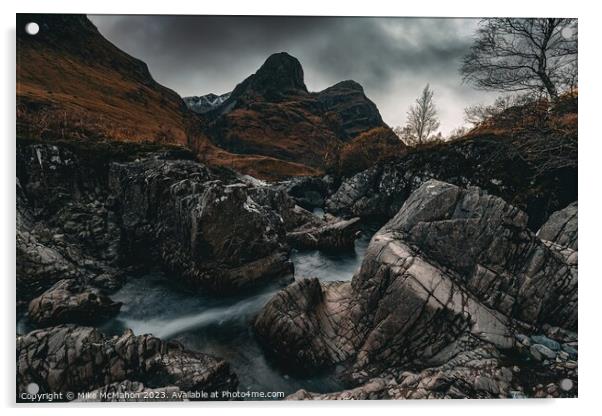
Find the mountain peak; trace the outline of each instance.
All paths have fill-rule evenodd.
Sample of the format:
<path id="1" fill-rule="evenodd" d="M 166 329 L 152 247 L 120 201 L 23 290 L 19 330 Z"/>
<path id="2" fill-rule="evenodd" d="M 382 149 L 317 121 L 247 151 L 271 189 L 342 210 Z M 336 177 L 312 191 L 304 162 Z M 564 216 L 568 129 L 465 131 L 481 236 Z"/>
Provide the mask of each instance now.
<path id="1" fill-rule="evenodd" d="M 303 70 L 299 61 L 294 57 L 285 52 L 281 52 L 270 55 L 256 73 L 252 75 L 236 87 L 232 94 L 235 97 L 249 94 L 256 95 L 260 95 L 268 99 L 278 98 L 283 95 L 294 94 L 308 94 L 307 88 L 304 83 Z"/>

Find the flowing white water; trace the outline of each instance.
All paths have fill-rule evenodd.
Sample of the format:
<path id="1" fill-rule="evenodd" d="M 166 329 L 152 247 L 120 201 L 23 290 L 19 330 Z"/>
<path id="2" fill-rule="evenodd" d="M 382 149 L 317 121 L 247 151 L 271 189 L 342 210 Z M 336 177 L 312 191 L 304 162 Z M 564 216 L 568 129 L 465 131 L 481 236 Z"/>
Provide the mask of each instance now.
<path id="1" fill-rule="evenodd" d="M 159 318 L 149 322 L 148 320 L 125 319 L 123 323 L 137 334 L 150 333 L 160 338 L 169 339 L 184 332 L 199 329 L 211 325 L 224 325 L 227 321 L 238 319 L 248 316 L 252 313 L 257 311 L 273 296 L 273 292 L 269 292 L 240 301 L 230 306 L 225 306 L 210 308 L 198 313 L 192 313 L 169 320 Z"/>
<path id="2" fill-rule="evenodd" d="M 194 292 L 175 284 L 173 280 L 159 272 L 136 278 L 132 278 L 117 292 L 111 296 L 114 300 L 123 302 L 121 313 L 101 328 L 107 334 L 121 334 L 125 328 L 131 328 L 135 334 L 150 333 L 165 340 L 177 340 L 187 348 L 223 358 L 229 362 L 240 379 L 239 389 L 257 391 L 281 391 L 288 395 L 302 388 L 310 391 L 323 392 L 339 390 L 343 387 L 331 373 L 310 377 L 302 377 L 290 374 L 266 357 L 253 332 L 252 321 L 258 312 L 282 286 L 265 287 L 259 292 L 234 297 L 218 298 L 212 295 Z M 319 251 L 294 251 L 291 257 L 294 263 L 296 278 L 317 277 L 325 281 L 350 280 L 361 264 L 369 239 L 367 235 L 356 241 L 355 250 L 344 253 L 327 253 Z"/>

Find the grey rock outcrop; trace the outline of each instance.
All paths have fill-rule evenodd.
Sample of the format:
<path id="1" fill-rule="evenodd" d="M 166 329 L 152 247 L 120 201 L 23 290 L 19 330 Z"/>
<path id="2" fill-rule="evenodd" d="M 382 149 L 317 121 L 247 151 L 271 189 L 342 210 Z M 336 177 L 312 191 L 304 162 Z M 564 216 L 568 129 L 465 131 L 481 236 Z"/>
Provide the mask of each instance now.
<path id="1" fill-rule="evenodd" d="M 390 368 L 409 366 L 423 368 L 443 364 L 461 352 L 472 350 L 485 342 L 503 351 L 514 346 L 513 328 L 516 323 L 536 327 L 548 324 L 571 329 L 577 326 L 577 274 L 565 259 L 528 230 L 526 213 L 475 187 L 465 189 L 431 179 L 414 192 L 395 216 L 372 238 L 361 268 L 350 283 L 321 283 L 316 280 L 300 281 L 277 294 L 260 313 L 255 322 L 257 333 L 266 347 L 282 360 L 294 363 L 301 368 L 324 367 L 344 362 L 354 383 L 364 382 Z"/>
<path id="2" fill-rule="evenodd" d="M 178 161 L 150 158 L 141 161 L 124 164 L 113 164 L 109 181 L 119 203 L 122 233 L 122 246 L 128 257 L 135 259 L 148 258 L 150 248 L 155 248 L 153 253 L 161 265 L 191 284 L 201 286 L 220 293 L 232 292 L 271 280 L 290 276 L 293 264 L 289 261 L 283 221 L 276 213 L 257 203 L 252 197 L 247 184 L 240 182 L 229 183 L 218 180 L 206 166 L 190 161 Z"/>
<path id="3" fill-rule="evenodd" d="M 91 282 L 110 289 L 118 287 L 121 280 L 121 273 L 116 267 L 119 232 L 107 203 L 108 196 L 102 174 L 98 172 L 92 163 L 82 163 L 74 153 L 62 147 L 42 144 L 21 145 L 17 146 L 17 206 L 16 233 L 17 299 L 27 301 L 39 295 L 60 280 L 69 279 Z"/>
<path id="4" fill-rule="evenodd" d="M 576 201 L 563 209 L 552 214 L 548 220 L 539 230 L 537 234 L 539 238 L 570 249 L 576 251 L 578 250 L 578 202 Z"/>
<path id="5" fill-rule="evenodd" d="M 355 242 L 360 232 L 359 228 L 360 222 L 360 218 L 353 218 L 349 220 L 343 220 L 335 218 L 331 218 L 324 221 L 309 223 L 292 231 L 287 234 L 287 241 L 292 247 L 300 249 L 337 250 L 343 250 L 353 248 Z"/>
<path id="6" fill-rule="evenodd" d="M 227 390 L 236 388 L 237 379 L 225 361 L 204 354 L 185 350 L 177 343 L 168 343 L 149 335 L 135 336 L 129 329 L 118 337 L 107 338 L 95 328 L 70 325 L 63 325 L 34 331 L 17 337 L 17 392 L 26 392 L 27 385 L 34 382 L 39 386 L 40 393 L 49 392 L 77 393 L 91 391 L 109 384 L 126 380 L 142 382 L 149 388 L 159 388 L 165 386 L 175 386 L 185 391 L 198 390 Z"/>
<path id="7" fill-rule="evenodd" d="M 67 279 L 60 281 L 41 295 L 29 302 L 28 315 L 29 320 L 39 327 L 50 326 L 68 323 L 74 323 L 86 325 L 96 324 L 117 314 L 121 306 L 121 302 L 114 302 L 102 291 L 93 287 L 87 287 L 73 279 Z"/>
<path id="8" fill-rule="evenodd" d="M 519 208 L 528 214 L 529 228 L 534 231 L 538 230 L 551 214 L 577 199 L 577 154 L 575 146 L 565 153 L 562 149 L 568 139 L 533 135 L 514 141 L 510 138 L 488 137 L 476 137 L 426 149 L 415 150 L 399 157 L 396 161 L 377 165 L 344 180 L 336 192 L 326 200 L 325 209 L 334 215 L 347 218 L 359 216 L 379 219 L 383 224 L 396 214 L 409 196 L 425 182 L 433 178 L 463 187 L 477 186 Z M 549 161 L 560 156 L 564 161 L 559 167 Z M 527 155 L 524 150 L 534 146 L 537 151 Z"/>
<path id="9" fill-rule="evenodd" d="M 333 393 L 319 394 L 309 392 L 305 390 L 300 390 L 285 399 L 289 400 L 360 400 L 375 399 L 379 400 L 388 399 L 400 400 L 411 399 L 444 399 L 487 398 L 504 398 L 509 396 L 514 375 L 511 369 L 502 365 L 499 352 L 490 345 L 485 344 L 473 350 L 462 352 L 441 366 L 428 368 L 418 372 L 402 371 L 396 374 L 391 374 L 374 378 L 359 386 L 351 389 Z"/>
<path id="10" fill-rule="evenodd" d="M 252 198 L 259 204 L 276 212 L 282 219 L 286 235 L 287 243 L 292 247 L 300 249 L 310 249 L 329 250 L 333 251 L 351 249 L 360 232 L 360 218 L 353 218 L 348 220 L 340 219 L 329 214 L 319 217 L 296 203 L 298 199 L 295 195 L 306 195 L 306 190 L 317 188 L 324 189 L 329 181 L 322 178 L 305 178 L 303 179 L 296 179 L 286 183 L 282 183 L 271 186 L 253 186 L 249 191 Z"/>

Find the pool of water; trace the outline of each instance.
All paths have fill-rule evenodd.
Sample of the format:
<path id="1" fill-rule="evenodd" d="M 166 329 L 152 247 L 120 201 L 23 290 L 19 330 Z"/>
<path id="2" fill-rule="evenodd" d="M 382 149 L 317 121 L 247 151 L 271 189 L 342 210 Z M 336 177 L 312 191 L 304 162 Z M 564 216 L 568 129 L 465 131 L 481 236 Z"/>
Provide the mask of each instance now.
<path id="1" fill-rule="evenodd" d="M 117 292 L 110 296 L 116 301 L 124 302 L 120 314 L 100 328 L 107 334 L 121 334 L 125 328 L 131 328 L 135 334 L 149 333 L 166 340 L 177 340 L 187 348 L 223 358 L 229 362 L 239 378 L 239 389 L 245 391 L 277 391 L 289 394 L 302 388 L 317 392 L 326 392 L 339 390 L 343 387 L 332 372 L 311 377 L 302 377 L 289 373 L 268 359 L 255 338 L 251 322 L 258 312 L 282 286 L 274 285 L 244 296 L 221 298 L 190 291 L 170 281 L 164 274 L 157 272 L 131 279 Z M 356 241 L 354 250 L 342 253 L 327 253 L 319 251 L 295 251 L 292 255 L 296 278 L 317 277 L 325 281 L 350 280 L 360 265 L 369 241 L 370 233 L 366 232 Z"/>

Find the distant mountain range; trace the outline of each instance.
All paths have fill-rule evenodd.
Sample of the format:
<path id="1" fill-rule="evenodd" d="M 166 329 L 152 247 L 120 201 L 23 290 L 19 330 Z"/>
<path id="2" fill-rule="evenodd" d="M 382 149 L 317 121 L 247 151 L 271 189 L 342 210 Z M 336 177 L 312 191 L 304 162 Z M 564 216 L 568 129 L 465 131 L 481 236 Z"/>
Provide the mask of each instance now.
<path id="1" fill-rule="evenodd" d="M 183 99 L 188 108 L 198 114 L 203 114 L 213 109 L 221 104 L 230 97 L 230 92 L 221 95 L 217 95 L 212 93 L 200 96 L 195 96 L 183 97 Z"/>
<path id="2" fill-rule="evenodd" d="M 304 83 L 302 66 L 297 59 L 284 52 L 271 55 L 259 69 L 236 86 L 232 92 L 221 95 L 211 94 L 181 99 L 178 94 L 154 81 L 145 63 L 125 53 L 106 40 L 84 15 L 19 15 L 17 42 L 17 120 L 19 137 L 43 139 L 111 140 L 173 144 L 190 147 L 200 160 L 211 165 L 224 166 L 265 179 L 278 179 L 290 176 L 319 175 L 328 172 L 351 174 L 379 161 L 403 153 L 404 146 L 382 119 L 376 106 L 365 94 L 360 84 L 350 80 L 341 82 L 320 92 L 309 92 Z M 41 31 L 35 36 L 27 35 L 22 28 L 27 21 L 37 21 Z"/>

